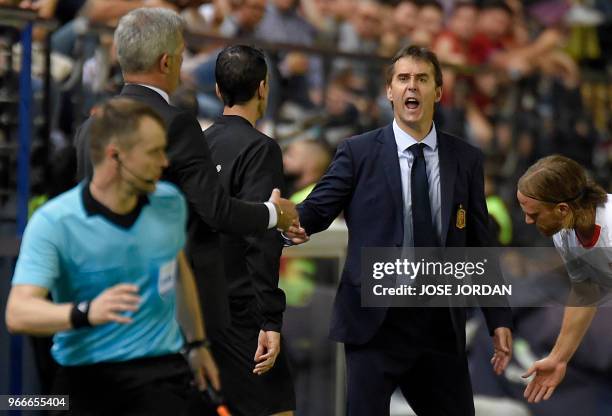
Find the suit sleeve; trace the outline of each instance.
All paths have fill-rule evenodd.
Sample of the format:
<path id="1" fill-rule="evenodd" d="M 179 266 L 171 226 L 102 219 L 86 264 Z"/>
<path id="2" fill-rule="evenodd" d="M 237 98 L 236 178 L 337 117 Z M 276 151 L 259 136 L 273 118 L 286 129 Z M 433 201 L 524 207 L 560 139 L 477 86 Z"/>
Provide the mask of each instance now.
<path id="1" fill-rule="evenodd" d="M 283 243 L 281 236 L 276 230 L 269 230 L 259 235 L 245 237 L 248 244 L 245 259 L 248 271 L 253 280 L 252 284 L 254 288 L 257 305 L 262 318 L 261 329 L 280 332 L 282 325 L 282 314 L 285 308 L 285 294 L 278 286 L 280 259 Z M 252 200 L 265 200 L 274 188 L 281 188 L 283 184 L 282 152 L 275 142 L 269 140 L 262 146 L 253 150 L 251 154 L 246 157 L 244 165 L 239 168 L 240 173 L 239 186 L 238 198 Z"/>
<path id="2" fill-rule="evenodd" d="M 351 150 L 348 141 L 344 141 L 339 147 L 334 158 L 327 171 L 304 202 L 298 205 L 298 210 L 301 224 L 308 234 L 313 234 L 327 229 L 344 208 L 352 195 L 354 183 L 353 160 Z"/>
<path id="3" fill-rule="evenodd" d="M 471 173 L 472 174 L 470 186 L 469 203 L 470 209 L 468 213 L 467 223 L 469 224 L 467 238 L 468 246 L 475 247 L 487 247 L 491 246 L 492 240 L 489 225 L 489 218 L 484 191 L 483 153 L 479 151 Z"/>
<path id="4" fill-rule="evenodd" d="M 467 223 L 471 225 L 468 228 L 467 242 L 469 247 L 490 247 L 492 241 L 488 224 L 489 219 L 484 192 L 484 180 L 483 161 L 484 157 L 482 152 L 478 151 L 477 159 L 472 170 L 472 175 L 470 187 L 470 201 L 469 203 L 471 214 L 468 214 Z M 495 329 L 501 327 L 513 328 L 513 324 L 512 311 L 505 297 L 500 300 L 500 305 L 496 307 L 481 307 L 490 335 L 492 335 Z M 501 283 L 501 271 L 498 266 L 496 270 Z"/>
<path id="5" fill-rule="evenodd" d="M 181 114 L 176 117 L 168 128 L 168 134 L 169 142 L 167 151 L 169 156 L 170 164 L 166 173 L 169 179 L 179 186 L 186 197 L 193 211 L 206 223 L 217 230 L 242 234 L 263 232 L 268 229 L 269 215 L 268 207 L 261 203 L 250 203 L 231 198 L 221 185 L 215 170 L 208 145 L 205 141 L 204 134 L 195 119 L 190 114 Z"/>

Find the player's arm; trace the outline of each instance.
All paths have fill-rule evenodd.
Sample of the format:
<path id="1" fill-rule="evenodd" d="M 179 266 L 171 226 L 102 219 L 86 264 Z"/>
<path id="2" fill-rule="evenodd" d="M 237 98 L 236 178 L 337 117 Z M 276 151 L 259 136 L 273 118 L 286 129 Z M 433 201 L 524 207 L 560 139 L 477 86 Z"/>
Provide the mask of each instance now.
<path id="1" fill-rule="evenodd" d="M 553 357 L 558 361 L 567 363 L 575 353 L 591 323 L 597 311 L 597 306 L 571 306 L 574 305 L 592 305 L 600 295 L 599 286 L 588 281 L 572 284 L 568 304 L 565 308 L 563 321 L 559 336 L 549 356 Z"/>
<path id="2" fill-rule="evenodd" d="M 6 313 L 6 323 L 9 331 L 15 333 L 23 333 L 41 336 L 51 335 L 57 332 L 69 330 L 74 328 L 71 316 L 75 304 L 71 303 L 56 304 L 47 299 L 48 289 L 40 286 L 24 284 L 19 284 L 12 287 L 8 297 Z M 126 324 L 130 323 L 132 319 L 120 313 L 128 311 L 136 311 L 141 298 L 137 295 L 138 287 L 130 284 L 118 284 L 104 291 L 90 302 L 87 314 L 87 319 L 91 327 L 111 322 Z"/>
<path id="3" fill-rule="evenodd" d="M 257 301 L 258 308 L 262 316 L 261 329 L 280 333 L 282 325 L 282 314 L 285 308 L 285 295 L 278 287 L 279 270 L 282 251 L 282 240 L 278 232 L 269 229 L 266 233 L 244 237 L 248 245 L 244 257 Z M 235 175 L 234 186 L 238 191 L 236 196 L 241 199 L 255 201 L 264 200 L 272 188 L 283 188 L 282 153 L 278 145 L 270 139 L 262 145 L 247 152 L 243 157 L 243 170 Z"/>
<path id="4" fill-rule="evenodd" d="M 339 146 L 329 168 L 306 199 L 298 207 L 301 225 L 309 235 L 326 230 L 342 211 L 348 202 L 354 190 L 354 182 L 355 182 L 352 151 L 348 140 L 344 140 Z M 287 233 L 288 238 L 301 237 L 292 233 Z"/>
<path id="5" fill-rule="evenodd" d="M 64 331 L 71 329 L 70 317 L 70 313 L 73 306 L 71 303 L 55 304 L 46 299 L 48 292 L 46 288 L 33 285 L 16 285 L 11 288 L 7 302 L 6 313 L 6 324 L 10 333 L 24 333 L 34 335 L 44 336 L 51 335 L 57 332 Z"/>
<path id="6" fill-rule="evenodd" d="M 597 307 L 593 306 L 583 307 L 573 307 L 569 306 L 565 308 L 563 321 L 561 330 L 557 340 L 549 356 L 554 357 L 560 361 L 567 363 L 575 353 L 591 323 L 597 311 Z"/>
<path id="7" fill-rule="evenodd" d="M 73 305 L 69 303 L 55 304 L 47 299 L 49 289 L 53 287 L 60 273 L 60 267 L 59 263 L 61 242 L 56 222 L 52 221 L 45 215 L 41 214 L 42 209 L 34 214 L 28 223 L 23 235 L 20 250 L 13 277 L 13 283 L 7 301 L 5 316 L 7 328 L 11 333 L 25 333 L 35 335 L 49 335 L 71 329 L 70 312 Z"/>
<path id="8" fill-rule="evenodd" d="M 598 286 L 588 281 L 584 282 L 572 284 L 568 305 L 571 305 L 565 307 L 562 326 L 559 335 L 553 348 L 549 356 L 558 361 L 566 363 L 571 359 L 581 342 L 595 315 L 597 310 L 597 306 L 570 306 L 573 305 L 586 305 L 591 304 L 595 301 L 599 294 Z"/>
<path id="9" fill-rule="evenodd" d="M 205 327 L 201 312 L 194 275 L 186 259 L 184 252 L 181 250 L 178 255 L 179 278 L 177 280 L 176 294 L 177 298 L 177 318 L 183 332 L 187 340 L 188 345 L 195 345 L 195 348 L 189 348 L 188 355 L 190 366 L 194 374 L 195 381 L 200 389 L 203 390 L 207 387 L 206 379 L 210 380 L 213 386 L 216 390 L 220 390 L 220 385 L 219 372 L 210 352 L 204 342 L 206 339 Z"/>
<path id="10" fill-rule="evenodd" d="M 273 367 L 281 347 L 281 339 L 282 315 L 286 304 L 284 292 L 278 286 L 280 259 L 282 252 L 282 239 L 276 231 L 269 231 L 256 236 L 245 236 L 248 246 L 245 253 L 245 260 L 254 291 L 258 309 L 262 320 L 260 324 L 260 332 L 254 358 L 255 363 L 254 373 L 260 375 L 268 371 Z M 244 169 L 235 175 L 234 186 L 239 190 L 237 195 L 240 199 L 251 200 L 264 200 L 271 189 L 283 187 L 282 152 L 277 144 L 270 139 L 260 146 L 250 149 L 242 157 Z"/>
<path id="11" fill-rule="evenodd" d="M 467 216 L 467 246 L 487 247 L 491 245 L 491 238 L 488 226 L 489 219 L 484 192 L 484 171 L 483 167 L 484 155 L 479 150 L 471 171 L 471 179 L 469 191 L 469 208 Z M 500 375 L 506 368 L 511 360 L 513 347 L 512 332 L 512 312 L 506 298 L 496 298 L 497 306 L 487 307 L 481 306 L 494 346 L 494 354 L 491 363 L 496 374 Z M 500 269 L 496 265 L 488 277 L 494 282 L 499 283 L 503 281 Z"/>
<path id="12" fill-rule="evenodd" d="M 182 114 L 173 121 L 168 130 L 168 137 L 175 138 L 170 143 L 167 150 L 168 156 L 172 162 L 166 172 L 170 180 L 177 184 L 189 202 L 195 215 L 199 216 L 206 224 L 220 231 L 242 234 L 257 234 L 276 227 L 288 230 L 298 215 L 293 203 L 279 196 L 273 197 L 269 203 L 270 193 L 262 201 L 266 203 L 252 203 L 233 198 L 223 189 L 212 161 L 209 148 L 199 125 L 193 117 L 187 114 Z"/>
<path id="13" fill-rule="evenodd" d="M 567 306 L 564 311 L 564 316 L 560 333 L 550 354 L 546 357 L 534 363 L 523 377 L 535 376 L 529 383 L 524 393 L 524 397 L 530 402 L 538 402 L 543 399 L 547 400 L 553 395 L 554 391 L 564 378 L 568 362 L 572 357 L 579 346 L 597 311 L 597 306 Z M 584 292 L 592 289 L 588 283 L 573 284 L 570 296 L 570 304 L 585 297 Z"/>
<path id="14" fill-rule="evenodd" d="M 38 335 L 50 335 L 57 332 L 69 330 L 74 327 L 72 318 L 81 318 L 75 321 L 77 325 L 99 325 L 109 322 L 128 323 L 132 320 L 120 313 L 137 310 L 140 299 L 137 295 L 138 288 L 134 285 L 120 284 L 107 289 L 93 299 L 84 299 L 78 300 L 87 302 L 85 310 L 78 314 L 73 303 L 54 303 L 47 299 L 48 292 L 62 276 L 59 261 L 62 249 L 61 234 L 57 227 L 57 222 L 51 221 L 39 211 L 33 215 L 26 228 L 23 237 L 13 279 L 13 284 L 7 301 L 6 316 L 7 327 L 11 332 Z"/>
<path id="15" fill-rule="evenodd" d="M 183 332 L 188 342 L 199 340 L 204 340 L 206 336 L 204 324 L 202 316 L 193 273 L 186 259 L 184 252 L 181 250 L 178 255 L 179 278 L 177 281 L 177 318 Z"/>

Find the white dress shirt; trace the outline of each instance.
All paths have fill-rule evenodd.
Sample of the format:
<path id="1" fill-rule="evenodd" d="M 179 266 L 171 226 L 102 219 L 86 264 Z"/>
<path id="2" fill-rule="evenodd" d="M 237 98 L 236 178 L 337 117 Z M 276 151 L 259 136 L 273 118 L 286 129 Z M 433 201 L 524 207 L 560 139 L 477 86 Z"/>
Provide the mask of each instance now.
<path id="1" fill-rule="evenodd" d="M 403 245 L 406 247 L 414 245 L 413 233 L 412 214 L 411 186 L 410 181 L 412 165 L 414 161 L 414 157 L 412 153 L 408 148 L 413 145 L 419 143 L 423 143 L 426 145 L 423 149 L 426 167 L 432 218 L 434 222 L 434 227 L 440 242 L 441 238 L 442 223 L 441 214 L 441 205 L 440 172 L 437 136 L 435 126 L 432 122 L 432 128 L 425 138 L 420 142 L 401 129 L 395 119 L 392 126 L 397 147 L 401 175 L 402 191 L 404 211 L 404 238 Z"/>

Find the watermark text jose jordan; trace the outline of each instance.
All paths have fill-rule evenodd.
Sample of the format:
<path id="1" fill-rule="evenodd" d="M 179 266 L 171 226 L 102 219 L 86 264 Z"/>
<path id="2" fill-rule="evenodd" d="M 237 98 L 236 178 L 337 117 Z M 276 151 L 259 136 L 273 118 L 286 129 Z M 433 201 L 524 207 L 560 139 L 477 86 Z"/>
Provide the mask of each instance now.
<path id="1" fill-rule="evenodd" d="M 458 280 L 463 280 L 466 276 L 475 277 L 483 276 L 486 272 L 485 267 L 487 259 L 477 262 L 453 262 L 427 261 L 423 260 L 415 262 L 404 259 L 397 259 L 393 262 L 374 262 L 372 270 L 372 277 L 376 280 L 391 276 L 404 276 L 413 280 L 418 277 L 452 277 Z M 446 284 L 422 284 L 417 287 L 406 284 L 402 284 L 396 287 L 385 287 L 379 284 L 373 286 L 373 293 L 377 296 L 395 295 L 404 296 L 441 295 L 450 296 L 465 296 L 512 295 L 512 286 L 505 284 L 475 284 L 471 283 L 458 285 Z"/>

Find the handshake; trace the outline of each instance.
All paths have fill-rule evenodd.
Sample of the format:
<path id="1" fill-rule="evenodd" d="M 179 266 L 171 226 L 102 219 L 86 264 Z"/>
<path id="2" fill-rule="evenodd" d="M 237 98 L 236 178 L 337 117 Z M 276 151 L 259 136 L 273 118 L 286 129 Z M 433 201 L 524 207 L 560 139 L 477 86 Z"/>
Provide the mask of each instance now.
<path id="1" fill-rule="evenodd" d="M 295 205 L 292 201 L 282 198 L 279 189 L 274 189 L 268 201 L 273 203 L 276 209 L 277 215 L 277 229 L 284 232 L 284 236 L 294 244 L 300 244 L 309 240 L 309 238 L 305 231 L 300 225 L 299 216 Z"/>

